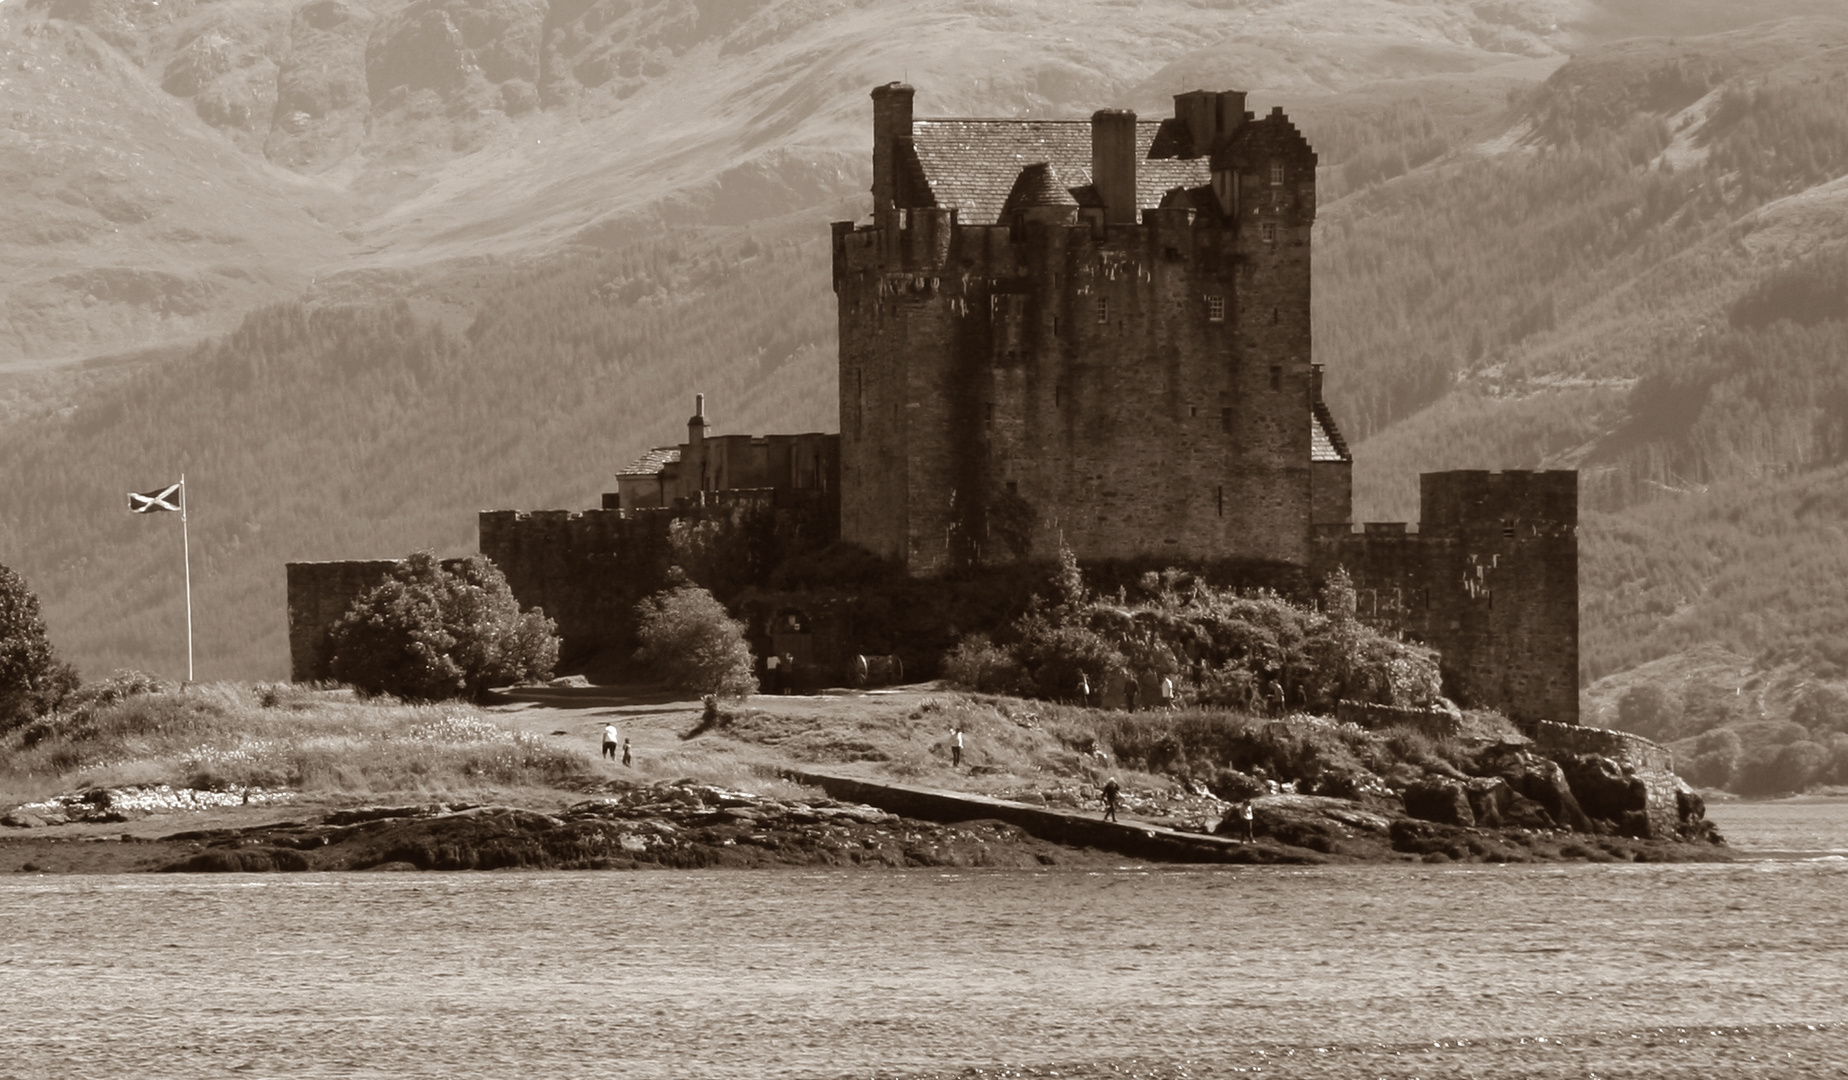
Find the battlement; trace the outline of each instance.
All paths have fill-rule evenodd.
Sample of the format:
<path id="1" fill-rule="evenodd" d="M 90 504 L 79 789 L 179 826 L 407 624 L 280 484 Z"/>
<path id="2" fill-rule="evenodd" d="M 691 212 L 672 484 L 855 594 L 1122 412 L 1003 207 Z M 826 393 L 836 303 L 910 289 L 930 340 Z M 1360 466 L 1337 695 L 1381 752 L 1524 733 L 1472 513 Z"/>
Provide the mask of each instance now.
<path id="1" fill-rule="evenodd" d="M 1501 530 L 1513 538 L 1568 535 L 1576 531 L 1578 495 L 1576 470 L 1492 471 L 1460 470 L 1421 475 L 1421 526 L 1427 533 L 1455 535 L 1478 531 Z"/>
<path id="2" fill-rule="evenodd" d="M 1578 657 L 1577 492 L 1575 472 L 1458 471 L 1422 475 L 1419 482 L 1427 517 L 1418 523 L 1367 523 L 1357 529 L 1335 524 L 1317 525 L 1312 542 L 1317 577 L 1345 568 L 1354 584 L 1361 619 L 1432 646 L 1442 653 L 1446 689 L 1463 704 L 1496 707 L 1527 728 L 1546 720 L 1576 726 Z"/>

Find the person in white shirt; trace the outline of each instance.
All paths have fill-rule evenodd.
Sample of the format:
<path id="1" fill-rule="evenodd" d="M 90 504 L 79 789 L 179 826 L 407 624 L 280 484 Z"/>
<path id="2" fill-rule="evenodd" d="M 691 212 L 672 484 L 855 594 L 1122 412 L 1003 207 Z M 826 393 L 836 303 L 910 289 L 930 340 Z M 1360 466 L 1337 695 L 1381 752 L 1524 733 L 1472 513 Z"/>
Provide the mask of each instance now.
<path id="1" fill-rule="evenodd" d="M 617 759 L 620 740 L 618 730 L 612 724 L 605 726 L 603 733 L 602 750 L 602 756 L 612 760 Z"/>
<path id="2" fill-rule="evenodd" d="M 952 760 L 953 768 L 960 766 L 963 749 L 963 733 L 961 729 L 954 729 L 951 742 Z"/>

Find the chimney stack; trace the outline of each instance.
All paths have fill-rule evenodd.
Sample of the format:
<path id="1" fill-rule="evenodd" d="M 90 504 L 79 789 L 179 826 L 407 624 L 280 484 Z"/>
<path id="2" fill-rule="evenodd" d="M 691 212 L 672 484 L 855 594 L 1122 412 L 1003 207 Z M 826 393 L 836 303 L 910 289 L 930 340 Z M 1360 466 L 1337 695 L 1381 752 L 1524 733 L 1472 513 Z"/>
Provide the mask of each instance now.
<path id="1" fill-rule="evenodd" d="M 1244 121 L 1245 91 L 1195 91 L 1175 95 L 1175 117 L 1186 125 L 1190 140 L 1190 151 L 1185 157 L 1209 156 L 1223 145 Z"/>
<path id="2" fill-rule="evenodd" d="M 1094 189 L 1104 206 L 1105 225 L 1136 223 L 1138 219 L 1136 163 L 1137 149 L 1137 117 L 1132 110 L 1099 110 L 1092 116 L 1092 176 Z"/>
<path id="3" fill-rule="evenodd" d="M 871 92 L 874 114 L 873 180 L 874 213 L 875 223 L 883 225 L 895 208 L 899 155 L 910 142 L 912 133 L 914 89 L 905 83 L 894 82 L 876 88 Z"/>

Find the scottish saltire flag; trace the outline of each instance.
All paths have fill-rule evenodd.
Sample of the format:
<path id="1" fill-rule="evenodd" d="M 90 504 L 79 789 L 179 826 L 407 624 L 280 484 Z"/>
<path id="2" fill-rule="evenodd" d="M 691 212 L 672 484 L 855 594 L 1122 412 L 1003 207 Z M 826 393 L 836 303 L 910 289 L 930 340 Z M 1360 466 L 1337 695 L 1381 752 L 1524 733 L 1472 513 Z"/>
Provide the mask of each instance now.
<path id="1" fill-rule="evenodd" d="M 179 495 L 182 487 L 181 483 L 174 483 L 156 492 L 128 494 L 129 508 L 133 513 L 149 513 L 181 510 Z"/>

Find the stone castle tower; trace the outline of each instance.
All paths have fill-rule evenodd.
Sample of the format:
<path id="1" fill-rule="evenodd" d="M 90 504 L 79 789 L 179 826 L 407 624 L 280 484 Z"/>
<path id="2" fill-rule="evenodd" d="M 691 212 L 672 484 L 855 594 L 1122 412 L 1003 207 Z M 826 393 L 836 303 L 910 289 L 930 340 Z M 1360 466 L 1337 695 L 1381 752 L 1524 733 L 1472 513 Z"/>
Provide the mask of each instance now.
<path id="1" fill-rule="evenodd" d="M 1315 153 L 1280 109 L 1259 120 L 1244 110 L 1244 93 L 1194 91 L 1175 97 L 1175 116 L 1156 122 L 1108 109 L 1086 121 L 914 119 L 912 87 L 893 83 L 874 90 L 873 223 L 833 225 L 834 283 L 839 305 L 842 536 L 920 573 L 1052 555 L 1062 543 L 1083 559 L 1176 559 L 1307 566 L 1316 526 L 1349 522 L 1351 456 L 1322 401 L 1310 330 L 1311 230 L 1315 212 Z"/>

